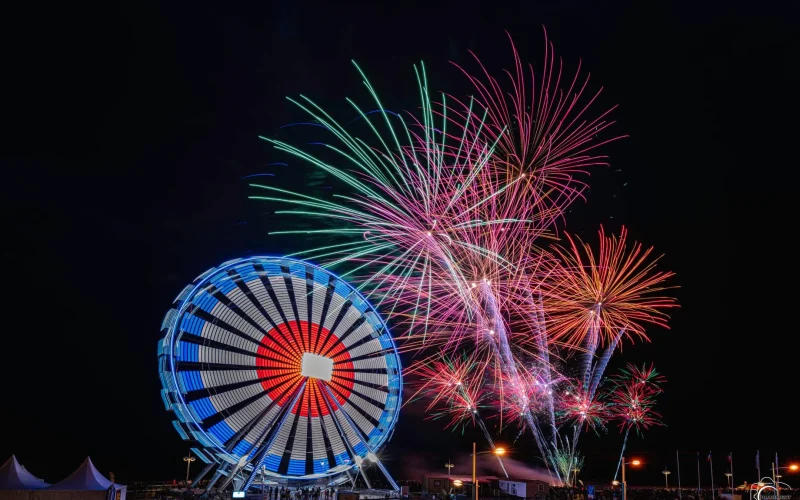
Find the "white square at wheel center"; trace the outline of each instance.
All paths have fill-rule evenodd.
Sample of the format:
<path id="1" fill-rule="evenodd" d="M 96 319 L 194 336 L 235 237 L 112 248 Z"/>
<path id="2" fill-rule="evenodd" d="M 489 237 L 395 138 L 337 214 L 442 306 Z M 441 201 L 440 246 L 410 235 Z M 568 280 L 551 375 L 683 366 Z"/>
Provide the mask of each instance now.
<path id="1" fill-rule="evenodd" d="M 333 365 L 333 359 L 306 352 L 303 354 L 301 371 L 301 375 L 315 378 L 326 381 L 330 381 L 332 377 Z"/>

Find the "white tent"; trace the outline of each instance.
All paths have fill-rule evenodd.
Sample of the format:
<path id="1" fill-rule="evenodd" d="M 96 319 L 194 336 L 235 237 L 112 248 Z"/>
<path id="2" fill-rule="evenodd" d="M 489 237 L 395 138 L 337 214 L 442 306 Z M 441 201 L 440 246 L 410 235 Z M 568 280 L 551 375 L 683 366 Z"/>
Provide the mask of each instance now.
<path id="1" fill-rule="evenodd" d="M 12 455 L 0 468 L 0 490 L 15 490 L 42 489 L 51 485 L 38 478 L 29 472 L 17 461 L 16 457 Z"/>
<path id="2" fill-rule="evenodd" d="M 51 486 L 48 490 L 67 491 L 72 490 L 91 491 L 110 490 L 114 492 L 121 492 L 118 498 L 125 500 L 126 496 L 126 486 L 114 483 L 109 480 L 100 473 L 95 467 L 88 456 L 78 469 L 66 478 L 59 482 Z"/>

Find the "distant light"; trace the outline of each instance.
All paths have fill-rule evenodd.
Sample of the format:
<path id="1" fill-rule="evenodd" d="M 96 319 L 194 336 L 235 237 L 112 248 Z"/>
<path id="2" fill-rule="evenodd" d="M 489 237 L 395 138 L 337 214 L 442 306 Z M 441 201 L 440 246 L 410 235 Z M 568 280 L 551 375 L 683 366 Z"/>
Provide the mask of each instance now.
<path id="1" fill-rule="evenodd" d="M 374 462 L 378 462 L 378 457 L 373 453 L 371 452 L 367 454 L 367 458 L 371 461 Z"/>
<path id="2" fill-rule="evenodd" d="M 494 454 L 499 455 L 504 455 L 506 452 L 505 448 L 499 447 L 494 449 Z"/>
<path id="3" fill-rule="evenodd" d="M 789 469 L 792 471 L 798 471 L 796 470 L 800 469 L 800 466 L 797 465 L 799 464 L 793 464 L 789 466 Z"/>
<path id="4" fill-rule="evenodd" d="M 490 328 L 489 333 L 493 335 L 495 332 L 492 328 L 491 330 Z"/>
<path id="5" fill-rule="evenodd" d="M 620 484 L 618 480 L 614 480 L 613 482 L 612 480 L 612 485 L 617 486 Z"/>
<path id="6" fill-rule="evenodd" d="M 426 233 L 428 235 L 426 236 L 431 236 L 432 234 L 430 231 Z"/>
<path id="7" fill-rule="evenodd" d="M 457 487 L 459 487 L 463 485 L 463 482 L 461 480 L 457 479 L 453 481 L 453 485 Z"/>
<path id="8" fill-rule="evenodd" d="M 637 459 L 631 462 L 632 465 L 637 466 L 641 464 L 641 461 Z"/>
<path id="9" fill-rule="evenodd" d="M 245 492 L 243 491 L 234 491 L 232 497 L 233 498 L 245 498 Z"/>

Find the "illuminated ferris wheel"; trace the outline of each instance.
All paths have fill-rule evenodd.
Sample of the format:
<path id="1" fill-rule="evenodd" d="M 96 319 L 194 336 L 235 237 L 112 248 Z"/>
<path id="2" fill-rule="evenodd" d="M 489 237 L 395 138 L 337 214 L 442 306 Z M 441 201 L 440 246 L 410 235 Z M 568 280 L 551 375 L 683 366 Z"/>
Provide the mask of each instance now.
<path id="1" fill-rule="evenodd" d="M 369 463 L 376 464 L 396 488 L 376 453 L 392 434 L 401 404 L 402 374 L 396 347 L 383 320 L 359 293 L 335 275 L 309 263 L 286 258 L 254 257 L 230 261 L 205 272 L 181 292 L 162 324 L 164 336 L 159 345 L 159 364 L 164 402 L 176 418 L 173 425 L 184 439 L 196 443 L 193 450 L 207 465 L 195 483 L 216 467 L 209 489 L 222 477 L 221 489 L 233 482 L 236 490 L 245 490 L 262 474 L 274 480 L 304 480 L 334 483 L 354 478 Z"/>

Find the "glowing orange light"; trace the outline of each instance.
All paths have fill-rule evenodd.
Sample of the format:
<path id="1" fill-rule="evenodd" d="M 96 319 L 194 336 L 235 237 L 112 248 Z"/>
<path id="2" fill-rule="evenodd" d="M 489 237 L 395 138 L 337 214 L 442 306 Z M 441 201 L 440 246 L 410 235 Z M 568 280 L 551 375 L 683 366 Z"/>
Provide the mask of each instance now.
<path id="1" fill-rule="evenodd" d="M 636 459 L 631 462 L 632 465 L 637 466 L 641 464 L 641 461 L 637 459 Z"/>
<path id="2" fill-rule="evenodd" d="M 800 469 L 800 466 L 797 465 L 799 464 L 793 464 L 789 466 L 789 469 L 792 471 L 798 471 L 796 470 Z"/>
<path id="3" fill-rule="evenodd" d="M 506 452 L 505 448 L 499 447 L 494 449 L 494 454 L 499 455 L 504 455 Z"/>

